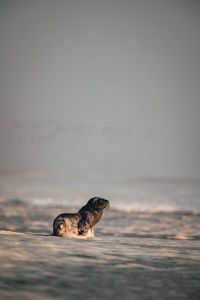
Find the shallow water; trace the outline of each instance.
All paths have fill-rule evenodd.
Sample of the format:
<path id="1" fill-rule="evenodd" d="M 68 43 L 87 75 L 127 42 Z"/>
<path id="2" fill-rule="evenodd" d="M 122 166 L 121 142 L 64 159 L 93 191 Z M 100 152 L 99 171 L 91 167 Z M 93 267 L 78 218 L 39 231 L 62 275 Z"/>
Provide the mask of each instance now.
<path id="1" fill-rule="evenodd" d="M 61 212 L 75 212 L 79 207 L 66 206 L 58 204 L 38 205 L 29 201 L 13 200 L 0 200 L 0 207 L 0 293 L 1 299 L 111 299 L 200 299 L 200 212 L 196 210 L 175 210 L 171 211 L 165 210 L 147 210 L 141 211 L 130 209 L 125 210 L 112 208 L 105 211 L 103 217 L 95 228 L 95 240 L 89 240 L 66 238 L 62 238 L 51 236 L 53 219 Z"/>

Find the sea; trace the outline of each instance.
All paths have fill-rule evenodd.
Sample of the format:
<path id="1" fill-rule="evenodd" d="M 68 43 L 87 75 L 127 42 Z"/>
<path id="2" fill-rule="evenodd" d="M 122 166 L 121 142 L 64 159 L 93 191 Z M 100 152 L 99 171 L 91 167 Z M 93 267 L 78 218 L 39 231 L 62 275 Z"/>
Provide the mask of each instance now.
<path id="1" fill-rule="evenodd" d="M 143 178 L 120 182 L 104 181 L 97 178 L 89 183 L 83 181 L 78 183 L 70 181 L 70 177 L 63 175 L 31 174 L 4 174 L 0 176 L 0 300 L 12 300 L 83 299 L 136 300 L 157 299 L 200 299 L 200 181 L 196 179 Z M 76 212 L 93 196 L 100 196 L 110 200 L 110 209 L 105 209 L 101 221 L 94 227 L 95 239 L 65 238 L 52 236 L 52 222 L 59 213 Z"/>

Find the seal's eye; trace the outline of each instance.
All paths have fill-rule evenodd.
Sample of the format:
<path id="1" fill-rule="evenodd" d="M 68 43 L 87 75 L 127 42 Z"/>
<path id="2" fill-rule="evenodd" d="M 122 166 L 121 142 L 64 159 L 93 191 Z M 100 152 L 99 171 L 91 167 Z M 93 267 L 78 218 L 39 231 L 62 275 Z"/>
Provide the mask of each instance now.
<path id="1" fill-rule="evenodd" d="M 97 205 L 100 206 L 103 204 L 101 199 L 100 198 L 97 202 Z"/>

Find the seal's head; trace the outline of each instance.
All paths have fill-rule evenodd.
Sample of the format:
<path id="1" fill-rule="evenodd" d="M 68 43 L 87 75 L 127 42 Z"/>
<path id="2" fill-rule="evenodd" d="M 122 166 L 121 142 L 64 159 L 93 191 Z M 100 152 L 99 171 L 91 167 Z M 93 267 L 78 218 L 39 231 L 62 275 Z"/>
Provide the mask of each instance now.
<path id="1" fill-rule="evenodd" d="M 109 201 L 103 198 L 97 197 L 93 197 L 95 198 L 92 198 L 88 201 L 87 206 L 88 206 L 96 210 L 101 210 L 107 207 L 109 207 Z"/>

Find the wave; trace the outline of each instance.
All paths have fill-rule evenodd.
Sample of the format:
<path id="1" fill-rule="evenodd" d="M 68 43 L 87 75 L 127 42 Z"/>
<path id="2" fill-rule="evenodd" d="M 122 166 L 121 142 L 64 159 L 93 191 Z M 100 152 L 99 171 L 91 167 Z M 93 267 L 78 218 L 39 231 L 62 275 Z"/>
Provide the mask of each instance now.
<path id="1" fill-rule="evenodd" d="M 47 236 L 54 236 L 51 234 L 42 234 L 38 233 L 26 232 L 20 232 L 8 230 L 3 230 L 5 229 L 1 230 L 0 228 L 0 235 L 13 235 L 28 236 L 26 235 L 33 236 L 44 236 L 42 237 Z"/>
<path id="2" fill-rule="evenodd" d="M 136 213 L 140 214 L 144 213 L 155 214 L 170 214 L 188 216 L 200 216 L 200 210 L 196 209 L 191 209 L 183 208 L 181 209 L 169 206 L 164 206 L 158 205 L 160 206 L 150 207 L 145 207 L 137 208 L 125 206 L 119 206 L 121 207 L 116 206 L 109 209 L 112 211 L 117 211 L 127 213 Z"/>
<path id="3" fill-rule="evenodd" d="M 105 233 L 102 235 L 106 236 L 115 237 L 120 237 L 138 239 L 155 239 L 174 240 L 200 240 L 200 236 L 198 235 L 175 234 L 145 234 L 125 233 Z M 5 230 L 0 230 L 0 235 L 4 235 L 13 236 L 17 235 L 18 236 L 23 236 L 44 237 L 49 237 L 58 238 L 60 237 L 56 237 L 51 234 L 45 234 L 26 232 L 20 232 Z M 74 234 L 67 234 L 62 237 L 64 238 L 74 239 L 91 240 L 97 240 L 99 239 L 95 237 L 89 238 L 82 236 L 78 236 Z"/>
<path id="4" fill-rule="evenodd" d="M 148 239 L 157 239 L 180 240 L 200 240 L 200 236 L 196 235 L 177 234 L 140 234 L 128 233 L 124 233 L 119 235 L 122 237 L 137 238 Z"/>
<path id="5" fill-rule="evenodd" d="M 195 208 L 191 206 L 191 208 L 186 207 L 179 205 L 179 206 L 168 204 L 163 204 L 153 205 L 150 203 L 149 205 L 143 204 L 133 203 L 135 204 L 129 203 L 116 203 L 111 204 L 109 210 L 114 212 L 115 211 L 123 212 L 128 213 L 140 213 L 163 214 L 170 214 L 194 216 L 200 216 L 200 208 Z M 73 205 L 64 202 L 60 203 L 57 203 L 51 199 L 38 198 L 30 199 L 20 199 L 16 198 L 10 199 L 4 199 L 0 198 L 0 206 L 3 207 L 8 205 L 14 207 L 23 207 L 27 209 L 27 207 L 48 207 L 51 209 L 56 208 L 56 209 L 60 208 L 65 211 L 69 210 L 69 212 L 79 210 L 81 205 L 76 203 Z"/>

